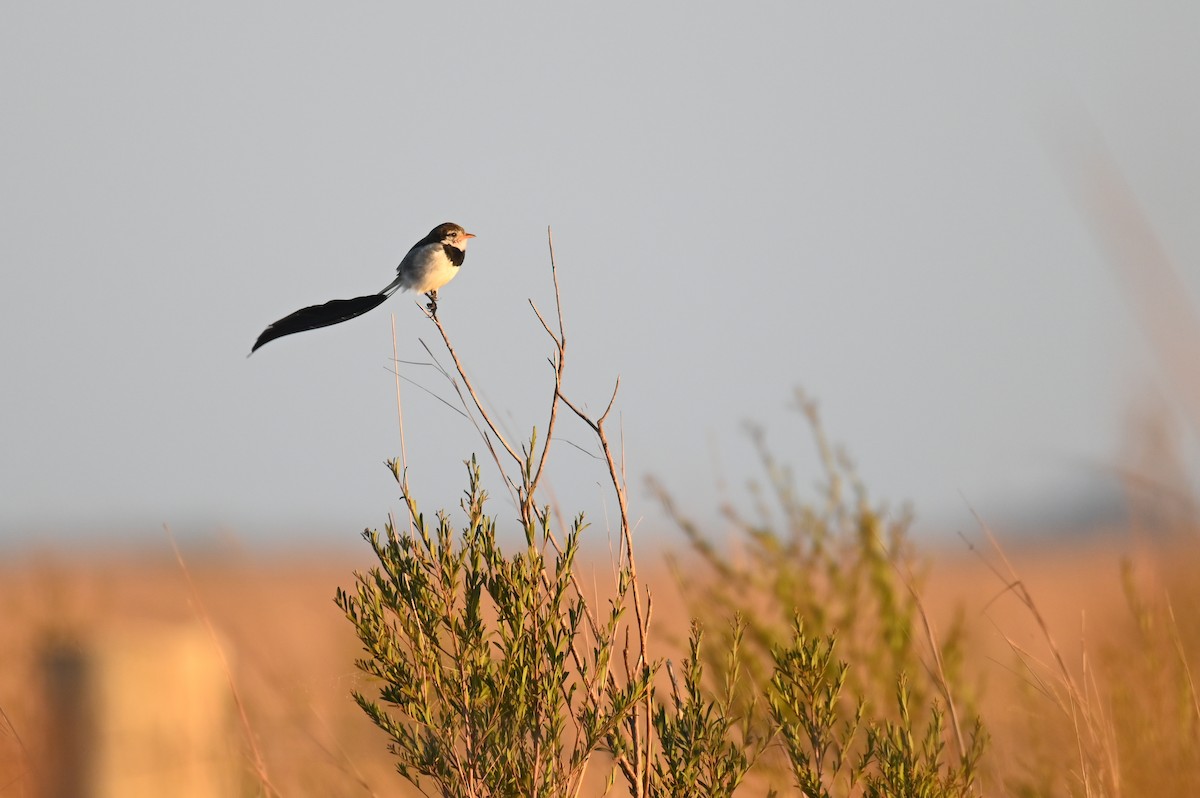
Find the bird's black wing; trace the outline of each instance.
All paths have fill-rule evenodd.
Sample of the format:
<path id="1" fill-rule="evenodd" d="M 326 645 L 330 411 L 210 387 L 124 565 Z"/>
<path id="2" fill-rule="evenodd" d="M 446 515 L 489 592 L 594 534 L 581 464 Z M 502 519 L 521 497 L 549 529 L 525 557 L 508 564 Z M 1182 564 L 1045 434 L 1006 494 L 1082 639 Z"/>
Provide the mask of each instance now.
<path id="1" fill-rule="evenodd" d="M 335 324 L 354 318 L 367 312 L 380 305 L 388 298 L 388 294 L 380 293 L 348 299 L 341 299 L 303 308 L 269 325 L 258 338 L 252 348 L 251 353 L 270 341 L 291 334 Z"/>

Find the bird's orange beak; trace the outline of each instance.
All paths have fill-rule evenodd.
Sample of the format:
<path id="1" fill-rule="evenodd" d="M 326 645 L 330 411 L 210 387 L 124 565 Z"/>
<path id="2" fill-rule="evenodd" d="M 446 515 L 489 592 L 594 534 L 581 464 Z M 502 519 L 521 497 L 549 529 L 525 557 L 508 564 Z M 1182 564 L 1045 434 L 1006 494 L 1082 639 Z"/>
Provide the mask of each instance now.
<path id="1" fill-rule="evenodd" d="M 464 231 L 464 237 L 468 238 L 472 238 L 477 237 L 475 234 L 469 233 Z"/>

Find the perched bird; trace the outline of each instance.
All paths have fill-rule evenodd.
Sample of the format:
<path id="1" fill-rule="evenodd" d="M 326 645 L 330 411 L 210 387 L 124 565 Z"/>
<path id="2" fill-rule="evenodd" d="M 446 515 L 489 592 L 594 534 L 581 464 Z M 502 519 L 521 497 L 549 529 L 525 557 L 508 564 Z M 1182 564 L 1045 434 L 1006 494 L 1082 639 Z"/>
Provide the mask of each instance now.
<path id="1" fill-rule="evenodd" d="M 447 222 L 437 226 L 411 248 L 398 265 L 396 279 L 378 293 L 349 299 L 333 300 L 324 304 L 305 307 L 269 325 L 254 343 L 251 353 L 272 340 L 295 333 L 340 323 L 361 315 L 381 304 L 399 289 L 418 291 L 426 294 L 429 299 L 428 310 L 436 317 L 438 289 L 454 278 L 463 262 L 468 241 L 475 236 L 457 224 Z"/>

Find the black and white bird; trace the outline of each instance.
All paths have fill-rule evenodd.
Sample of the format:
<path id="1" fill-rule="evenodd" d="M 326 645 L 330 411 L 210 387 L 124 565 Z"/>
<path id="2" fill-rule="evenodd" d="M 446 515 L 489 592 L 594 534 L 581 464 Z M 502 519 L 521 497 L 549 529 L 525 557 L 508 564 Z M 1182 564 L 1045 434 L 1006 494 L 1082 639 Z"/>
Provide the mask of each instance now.
<path id="1" fill-rule="evenodd" d="M 396 279 L 378 293 L 349 299 L 333 300 L 324 304 L 305 307 L 269 325 L 254 343 L 251 353 L 272 340 L 295 333 L 340 323 L 361 315 L 381 304 L 398 290 L 411 290 L 425 293 L 429 300 L 428 309 L 435 317 L 437 308 L 437 291 L 455 277 L 464 261 L 467 244 L 475 235 L 467 232 L 458 224 L 447 222 L 437 226 L 411 248 L 398 265 Z"/>

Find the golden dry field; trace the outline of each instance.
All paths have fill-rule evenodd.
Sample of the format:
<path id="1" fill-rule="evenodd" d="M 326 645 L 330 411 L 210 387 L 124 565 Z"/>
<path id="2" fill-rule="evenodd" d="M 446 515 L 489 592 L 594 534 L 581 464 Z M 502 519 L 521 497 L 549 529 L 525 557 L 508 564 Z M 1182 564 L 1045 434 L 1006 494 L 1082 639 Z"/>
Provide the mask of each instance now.
<path id="1" fill-rule="evenodd" d="M 281 562 L 242 553 L 185 553 L 187 576 L 165 546 L 160 554 L 29 555 L 8 561 L 0 571 L 0 709 L 0 796 L 71 794 L 68 759 L 107 750 L 148 785 L 177 784 L 176 794 L 261 794 L 264 776 L 282 796 L 418 795 L 393 771 L 384 737 L 349 698 L 351 689 L 371 690 L 352 664 L 359 647 L 352 628 L 332 601 L 335 587 L 352 585 L 352 570 L 371 566 L 366 546 L 360 555 L 322 552 Z M 1123 710 L 1110 679 L 1125 679 L 1146 705 L 1178 713 L 1161 719 L 1160 731 L 1196 730 L 1197 709 L 1188 693 L 1161 694 L 1164 684 L 1135 683 L 1148 643 L 1139 633 L 1122 578 L 1122 562 L 1130 562 L 1140 597 L 1154 605 L 1169 595 L 1176 626 L 1157 655 L 1193 666 L 1198 638 L 1194 548 L 1182 545 L 1156 549 L 1108 535 L 1048 545 L 1013 545 L 1007 552 L 1086 703 L 1072 720 L 1052 695 L 1063 690 L 1045 634 L 1032 613 L 993 570 L 995 552 L 960 547 L 924 554 L 930 569 L 923 600 L 936 632 L 961 611 L 968 635 L 966 670 L 982 686 L 981 715 L 992 738 L 984 761 L 983 795 L 1018 795 L 1018 783 L 1042 767 L 1068 768 L 1055 775 L 1076 794 L 1086 794 L 1078 773 L 1068 772 L 1079 750 L 1097 745 L 1079 728 L 1089 713 L 1106 725 L 1128 795 L 1145 794 L 1155 773 L 1132 772 L 1150 763 L 1129 762 L 1126 735 L 1152 735 L 1153 729 L 1116 729 L 1115 724 L 1146 722 Z M 642 579 L 655 594 L 654 644 L 662 655 L 678 657 L 688 612 L 661 555 L 642 555 Z M 77 705 L 55 685 L 54 652 L 78 652 L 125 673 L 107 677 L 101 707 Z M 1192 783 L 1176 762 L 1172 772 L 1157 772 L 1162 788 Z M 1014 646 L 1046 667 L 1036 675 L 1019 666 Z M 129 715 L 128 725 L 95 716 L 100 711 Z M 603 774 L 596 774 L 594 790 L 603 791 Z M 218 729 L 215 750 L 206 727 Z M 602 585 L 606 566 L 600 563 L 596 578 Z M 1196 739 L 1175 741 L 1187 750 Z M 202 786 L 184 789 L 185 778 Z M 208 767 L 219 775 L 195 775 Z"/>

